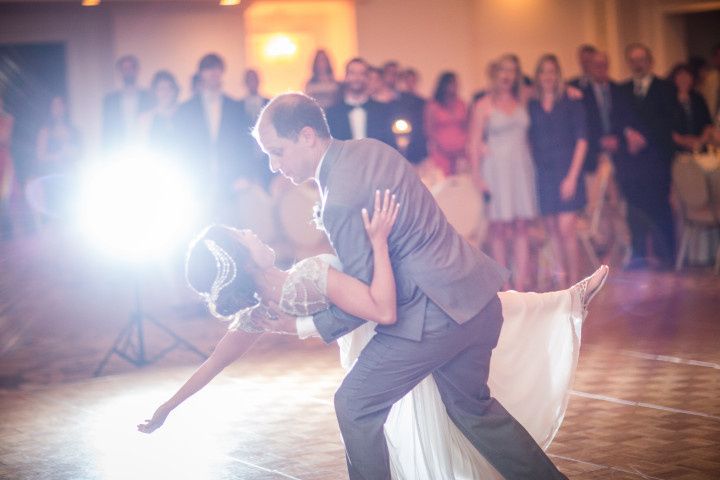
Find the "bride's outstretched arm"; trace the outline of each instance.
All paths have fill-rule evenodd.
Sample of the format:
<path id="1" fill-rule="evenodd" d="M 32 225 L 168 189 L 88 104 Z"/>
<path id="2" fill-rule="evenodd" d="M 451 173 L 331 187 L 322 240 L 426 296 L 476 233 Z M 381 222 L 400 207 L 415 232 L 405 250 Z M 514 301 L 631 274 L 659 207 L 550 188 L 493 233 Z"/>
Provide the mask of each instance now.
<path id="1" fill-rule="evenodd" d="M 162 426 L 170 412 L 206 385 L 226 367 L 243 355 L 255 342 L 261 336 L 240 330 L 229 330 L 219 342 L 210 356 L 191 376 L 174 395 L 157 409 L 151 418 L 137 426 L 139 432 L 150 433 Z"/>
<path id="2" fill-rule="evenodd" d="M 384 192 L 384 198 L 378 190 L 375 197 L 375 208 L 371 219 L 366 209 L 362 211 L 363 221 L 373 249 L 373 276 L 370 286 L 333 268 L 328 269 L 327 288 L 327 296 L 329 301 L 345 312 L 358 317 L 381 324 L 394 324 L 397 318 L 396 291 L 394 276 L 390 259 L 387 239 L 398 214 L 399 205 L 389 191 Z"/>

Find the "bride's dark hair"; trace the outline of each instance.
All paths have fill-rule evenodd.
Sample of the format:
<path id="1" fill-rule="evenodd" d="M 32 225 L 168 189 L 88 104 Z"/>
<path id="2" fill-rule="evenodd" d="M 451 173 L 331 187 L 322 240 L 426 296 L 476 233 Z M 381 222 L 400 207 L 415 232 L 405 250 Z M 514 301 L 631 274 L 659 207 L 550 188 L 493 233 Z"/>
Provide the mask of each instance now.
<path id="1" fill-rule="evenodd" d="M 249 251 L 236 237 L 228 226 L 220 225 L 211 225 L 203 230 L 190 244 L 187 255 L 185 267 L 186 279 L 191 288 L 205 299 L 211 311 L 225 317 L 231 316 L 239 311 L 257 304 L 255 281 L 248 271 L 248 267 L 252 267 L 254 263 Z M 223 263 L 223 252 L 228 256 L 230 261 L 234 263 L 235 277 L 230 283 L 217 292 L 213 292 L 213 286 L 222 274 L 219 269 Z"/>

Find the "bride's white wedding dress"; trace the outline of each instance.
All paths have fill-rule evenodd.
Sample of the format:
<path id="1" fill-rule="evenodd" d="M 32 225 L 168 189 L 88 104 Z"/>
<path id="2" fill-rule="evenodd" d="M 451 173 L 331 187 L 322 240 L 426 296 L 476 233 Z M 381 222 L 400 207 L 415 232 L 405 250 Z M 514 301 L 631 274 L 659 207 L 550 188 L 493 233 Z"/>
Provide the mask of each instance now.
<path id="1" fill-rule="evenodd" d="M 500 292 L 504 321 L 497 347 L 493 350 L 488 382 L 491 393 L 529 432 L 542 448 L 547 448 L 561 425 L 578 360 L 582 324 L 585 316 L 581 303 L 580 292 L 575 289 L 541 293 Z M 469 480 L 502 478 L 462 434 L 448 416 L 432 375 L 428 377 L 392 407 L 385 428 L 393 478 L 400 480 Z M 329 306 L 326 294 L 327 270 L 329 265 L 341 270 L 341 265 L 334 255 L 321 255 L 300 261 L 291 270 L 283 288 L 280 306 L 289 314 L 299 316 L 311 315 Z M 375 324 L 369 322 L 338 340 L 341 364 L 349 371 L 362 350 L 375 333 Z M 251 330 L 255 328 L 246 316 L 242 315 L 229 327 Z"/>

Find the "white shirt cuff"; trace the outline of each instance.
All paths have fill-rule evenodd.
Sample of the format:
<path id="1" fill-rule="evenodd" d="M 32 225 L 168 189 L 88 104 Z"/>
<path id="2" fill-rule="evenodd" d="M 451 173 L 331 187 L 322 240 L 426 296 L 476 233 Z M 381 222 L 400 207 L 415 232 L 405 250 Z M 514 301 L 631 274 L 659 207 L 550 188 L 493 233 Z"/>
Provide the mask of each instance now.
<path id="1" fill-rule="evenodd" d="M 296 320 L 296 325 L 299 339 L 306 339 L 310 337 L 320 337 L 319 333 L 315 326 L 312 316 L 307 316 L 303 317 L 298 317 Z"/>

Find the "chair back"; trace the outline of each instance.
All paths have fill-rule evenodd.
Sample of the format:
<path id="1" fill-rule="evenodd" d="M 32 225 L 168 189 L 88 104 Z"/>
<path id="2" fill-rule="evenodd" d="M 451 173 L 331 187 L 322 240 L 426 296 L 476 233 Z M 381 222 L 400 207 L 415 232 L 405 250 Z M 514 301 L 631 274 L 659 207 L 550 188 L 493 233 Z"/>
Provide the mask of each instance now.
<path id="1" fill-rule="evenodd" d="M 704 171 L 696 163 L 679 159 L 674 164 L 672 170 L 672 178 L 675 191 L 684 210 L 694 210 L 709 206 L 710 199 L 708 185 Z"/>

